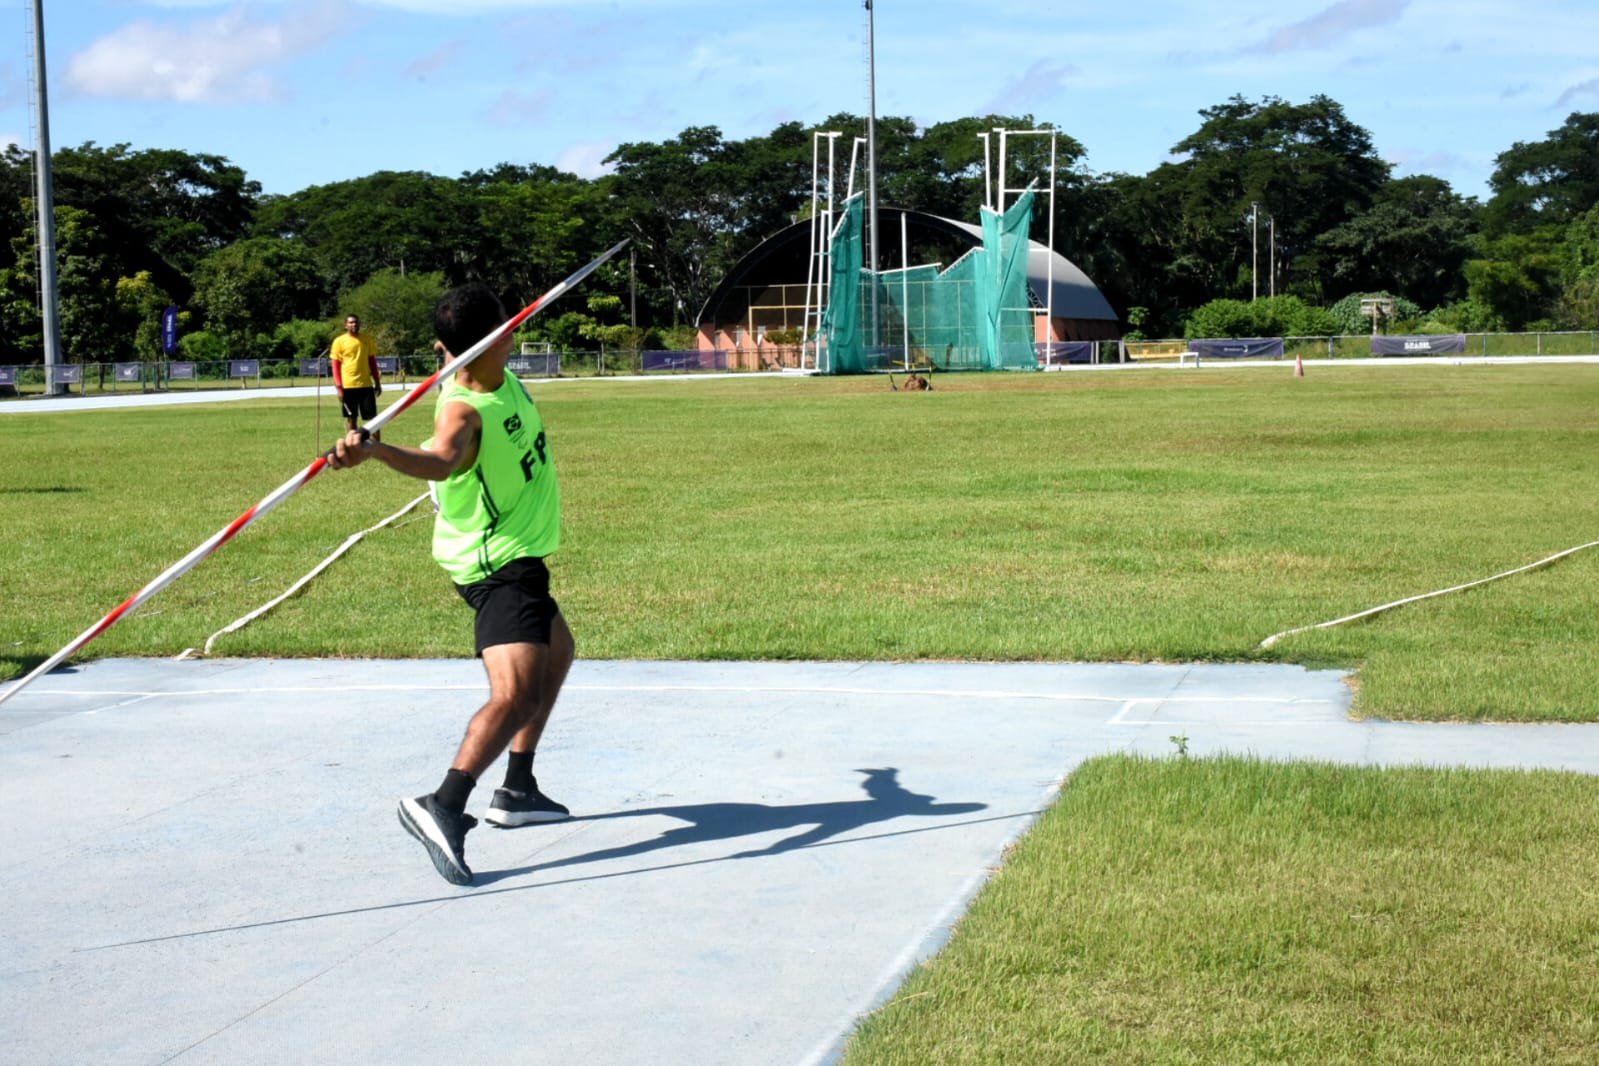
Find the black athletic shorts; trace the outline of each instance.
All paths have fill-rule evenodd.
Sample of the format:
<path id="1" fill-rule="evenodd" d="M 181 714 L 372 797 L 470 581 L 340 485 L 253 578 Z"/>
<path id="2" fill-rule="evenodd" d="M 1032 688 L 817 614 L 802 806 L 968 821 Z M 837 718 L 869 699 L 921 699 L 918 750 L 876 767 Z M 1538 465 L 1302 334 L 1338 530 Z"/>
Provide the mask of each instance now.
<path id="1" fill-rule="evenodd" d="M 560 609 L 549 592 L 549 573 L 542 559 L 528 557 L 514 560 L 487 578 L 465 586 L 456 585 L 457 592 L 474 608 L 476 653 L 481 657 L 484 648 L 511 643 L 529 643 L 549 646 L 553 622 Z"/>
<path id="2" fill-rule="evenodd" d="M 363 388 L 344 388 L 342 396 L 342 409 L 345 417 L 369 420 L 376 416 L 376 391 L 372 386 Z"/>

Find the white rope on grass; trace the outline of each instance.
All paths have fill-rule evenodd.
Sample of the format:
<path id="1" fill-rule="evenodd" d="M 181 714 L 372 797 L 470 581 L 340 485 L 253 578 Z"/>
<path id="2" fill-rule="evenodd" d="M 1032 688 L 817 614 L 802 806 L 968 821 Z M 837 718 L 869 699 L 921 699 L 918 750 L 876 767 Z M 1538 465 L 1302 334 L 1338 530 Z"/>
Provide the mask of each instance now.
<path id="1" fill-rule="evenodd" d="M 1326 628 L 1372 616 L 1406 604 L 1471 588 L 1545 566 L 1579 551 L 1599 545 L 1599 540 L 1567 549 L 1531 564 L 1475 581 L 1407 598 L 1319 624 L 1299 627 L 1269 636 L 1258 645 L 1258 649 L 1268 648 L 1282 638 L 1314 629 Z"/>
<path id="2" fill-rule="evenodd" d="M 175 658 L 180 661 L 194 657 L 202 657 L 209 654 L 215 641 L 221 636 L 237 631 L 268 612 L 292 596 L 361 540 L 367 535 L 393 523 L 430 497 L 430 492 L 424 492 L 398 511 L 372 526 L 349 536 L 341 546 L 279 596 L 210 636 L 202 649 L 189 648 Z"/>

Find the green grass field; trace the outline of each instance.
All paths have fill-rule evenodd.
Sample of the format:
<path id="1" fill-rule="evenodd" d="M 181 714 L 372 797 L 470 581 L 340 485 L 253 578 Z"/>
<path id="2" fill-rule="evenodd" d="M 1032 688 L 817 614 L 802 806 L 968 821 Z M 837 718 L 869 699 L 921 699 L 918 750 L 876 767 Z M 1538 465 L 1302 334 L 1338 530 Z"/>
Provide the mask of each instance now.
<path id="1" fill-rule="evenodd" d="M 852 1041 L 847 1066 L 951 1066 L 955 1064 L 1186 1063 L 1579 1064 L 1599 1059 L 1599 825 L 1582 813 L 1599 807 L 1599 779 L 1571 774 L 1359 769 L 1321 764 L 1273 764 L 1246 759 L 1156 760 L 1119 756 L 1092 760 L 1074 773 L 1057 802 L 981 893 L 943 953 L 909 977 L 896 999 L 866 1018 Z"/>
<path id="2" fill-rule="evenodd" d="M 1505 571 L 1599 537 L 1599 366 L 1321 368 L 1295 380 L 1287 368 L 939 377 L 934 393 L 891 393 L 882 379 L 559 382 L 535 389 L 561 465 L 567 542 L 552 564 L 583 657 L 733 659 L 1262 660 L 1357 668 L 1357 713 L 1394 719 L 1599 721 L 1599 548 L 1507 580 L 1257 649 L 1264 636 Z M 848 1063 L 1581 1063 L 1599 1061 L 1599 836 L 1595 780 L 1567 774 L 1359 769 L 1178 758 L 1106 758 L 1084 765 L 963 920 L 949 947 L 861 1027 Z M 310 461 L 319 446 L 311 401 L 286 398 L 231 405 L 0 417 L 0 679 L 37 664 Z M 356 532 L 398 509 L 423 487 L 382 469 L 326 474 L 89 647 L 92 655 L 175 655 L 275 596 Z M 216 655 L 404 657 L 469 655 L 469 616 L 427 556 L 429 522 L 422 516 L 372 535 L 276 612 L 217 643 Z M 421 440 L 430 419 L 419 409 L 389 427 L 389 440 Z M 321 411 L 322 447 L 338 422 L 329 402 Z"/>
<path id="3" fill-rule="evenodd" d="M 695 659 L 1272 660 L 1360 666 L 1358 714 L 1414 719 L 1593 720 L 1599 716 L 1599 550 L 1512 579 L 1256 650 L 1264 636 L 1500 572 L 1594 539 L 1599 528 L 1599 367 L 1582 366 L 1333 368 L 1296 380 L 1286 369 L 946 376 L 933 393 L 892 393 L 881 378 L 551 383 L 538 391 L 561 467 L 567 543 L 553 561 L 559 594 L 586 656 Z M 12 676 L 55 651 L 311 460 L 317 444 L 311 401 L 288 398 L 209 406 L 0 418 L 4 542 L 0 546 L 0 676 Z M 355 532 L 395 510 L 423 487 L 382 469 L 326 474 L 86 649 L 89 655 L 176 655 L 276 595 Z M 216 646 L 224 655 L 458 656 L 468 649 L 460 603 L 428 558 L 426 520 L 371 536 L 291 602 Z M 392 425 L 390 440 L 421 440 L 430 418 L 419 408 Z M 324 445 L 338 421 L 327 399 L 320 419 Z"/>

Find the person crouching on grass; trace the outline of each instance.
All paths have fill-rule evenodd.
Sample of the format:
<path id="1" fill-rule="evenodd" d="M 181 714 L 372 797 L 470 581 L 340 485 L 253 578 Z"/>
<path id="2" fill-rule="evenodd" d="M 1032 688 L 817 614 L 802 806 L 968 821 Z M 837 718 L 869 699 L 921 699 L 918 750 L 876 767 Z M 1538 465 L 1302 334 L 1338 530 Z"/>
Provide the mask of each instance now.
<path id="1" fill-rule="evenodd" d="M 534 754 L 575 654 L 573 636 L 550 592 L 545 558 L 560 546 L 560 499 L 553 457 L 538 410 L 520 381 L 505 368 L 514 341 L 509 331 L 444 385 L 438 399 L 433 437 L 417 449 L 368 440 L 355 428 L 336 444 L 328 465 L 343 469 L 374 459 L 402 474 L 434 482 L 438 506 L 431 551 L 475 614 L 475 645 L 491 686 L 488 700 L 472 717 L 450 768 L 436 792 L 399 802 L 401 825 L 426 848 L 438 872 L 452 884 L 471 885 L 473 876 L 464 856 L 464 836 L 477 822 L 465 810 L 472 788 L 509 745 L 505 784 L 495 791 L 484 819 L 494 826 L 513 827 L 565 819 L 570 811 L 541 792 L 533 774 Z M 507 322 L 500 300 L 483 284 L 471 284 L 447 291 L 435 309 L 435 331 L 449 353 L 463 352 Z"/>

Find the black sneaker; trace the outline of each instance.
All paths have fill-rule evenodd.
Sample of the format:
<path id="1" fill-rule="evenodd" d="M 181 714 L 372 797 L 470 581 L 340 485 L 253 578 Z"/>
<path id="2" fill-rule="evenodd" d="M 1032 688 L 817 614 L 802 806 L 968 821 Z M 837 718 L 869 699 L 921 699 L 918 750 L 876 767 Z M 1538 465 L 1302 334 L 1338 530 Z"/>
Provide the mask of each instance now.
<path id="1" fill-rule="evenodd" d="M 463 856 L 464 835 L 478 823 L 472 815 L 456 815 L 441 806 L 431 793 L 416 798 L 401 800 L 397 815 L 402 826 L 426 848 L 438 872 L 449 882 L 459 885 L 472 885 L 473 875 Z"/>
<path id="2" fill-rule="evenodd" d="M 503 828 L 517 827 L 563 820 L 571 815 L 567 807 L 549 798 L 540 791 L 535 780 L 530 791 L 525 792 L 504 788 L 496 789 L 484 820 L 492 825 Z"/>

